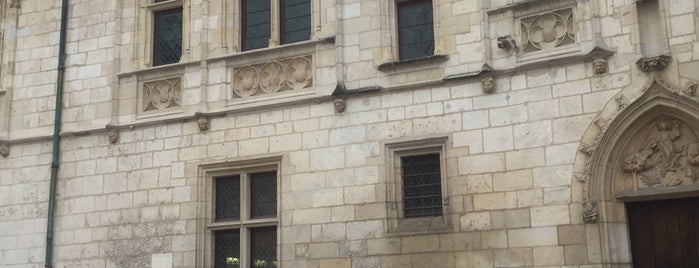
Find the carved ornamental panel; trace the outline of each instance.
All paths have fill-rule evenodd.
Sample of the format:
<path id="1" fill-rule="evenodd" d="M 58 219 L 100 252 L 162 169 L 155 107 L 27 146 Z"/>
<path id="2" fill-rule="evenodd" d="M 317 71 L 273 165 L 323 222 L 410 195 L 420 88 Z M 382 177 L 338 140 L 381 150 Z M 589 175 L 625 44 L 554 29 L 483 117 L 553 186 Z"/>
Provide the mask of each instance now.
<path id="1" fill-rule="evenodd" d="M 313 86 L 313 75 L 314 73 L 311 56 L 302 56 L 240 67 L 233 69 L 232 74 L 232 89 L 236 98 L 244 98 L 259 95 L 270 95 L 285 91 L 299 91 Z"/>
<path id="2" fill-rule="evenodd" d="M 522 18 L 520 19 L 521 25 L 522 50 L 525 52 L 532 52 L 549 49 L 569 45 L 575 43 L 575 27 L 573 9 L 568 8 Z"/>
<path id="3" fill-rule="evenodd" d="M 181 77 L 176 77 L 174 78 L 170 78 L 145 82 L 143 84 L 142 107 L 143 112 L 152 111 L 163 110 L 181 106 L 182 92 L 182 81 Z"/>
<path id="4" fill-rule="evenodd" d="M 665 117 L 656 119 L 636 133 L 637 137 L 630 137 L 631 145 L 621 153 L 623 158 L 616 171 L 621 179 L 616 182 L 617 192 L 635 193 L 640 191 L 647 193 L 673 187 L 695 185 L 699 179 L 699 139 L 690 125 L 677 118 Z"/>

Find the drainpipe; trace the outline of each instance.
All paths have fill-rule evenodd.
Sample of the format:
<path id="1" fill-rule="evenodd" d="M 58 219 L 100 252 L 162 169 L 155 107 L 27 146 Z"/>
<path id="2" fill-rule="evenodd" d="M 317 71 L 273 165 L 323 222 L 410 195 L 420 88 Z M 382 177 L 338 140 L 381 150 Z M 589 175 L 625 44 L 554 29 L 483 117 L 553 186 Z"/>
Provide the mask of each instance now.
<path id="1" fill-rule="evenodd" d="M 59 52 L 58 57 L 55 105 L 55 113 L 53 139 L 49 200 L 48 201 L 47 229 L 46 237 L 45 260 L 44 267 L 49 268 L 53 267 L 53 237 L 56 188 L 59 164 L 60 136 L 62 112 L 63 84 L 64 84 L 65 62 L 66 38 L 68 16 L 69 4 L 69 0 L 62 0 L 60 28 Z"/>

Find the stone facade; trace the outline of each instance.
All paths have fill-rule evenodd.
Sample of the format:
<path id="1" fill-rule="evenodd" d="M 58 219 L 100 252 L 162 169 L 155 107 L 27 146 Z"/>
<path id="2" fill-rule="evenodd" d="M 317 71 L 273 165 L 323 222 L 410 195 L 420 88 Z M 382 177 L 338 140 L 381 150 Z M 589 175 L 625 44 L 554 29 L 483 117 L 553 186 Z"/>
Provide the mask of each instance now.
<path id="1" fill-rule="evenodd" d="M 216 172 L 259 163 L 276 163 L 278 171 L 277 259 L 282 267 L 631 267 L 632 254 L 626 227 L 624 201 L 694 195 L 697 186 L 699 98 L 695 93 L 699 75 L 699 0 L 521 0 L 433 0 L 435 57 L 411 61 L 398 61 L 394 0 L 311 0 L 312 34 L 310 41 L 240 52 L 238 0 L 172 0 L 159 3 L 143 0 L 71 0 L 55 223 L 55 267 L 204 267 L 211 262 L 211 179 Z M 2 0 L 0 71 L 0 267 L 43 267 L 47 217 L 60 11 L 61 1 L 31 0 Z M 432 221 L 405 221 L 401 216 L 393 155 L 413 148 L 441 153 L 443 215 Z M 150 67 L 152 10 L 171 4 L 184 6 L 182 57 L 178 64 Z"/>

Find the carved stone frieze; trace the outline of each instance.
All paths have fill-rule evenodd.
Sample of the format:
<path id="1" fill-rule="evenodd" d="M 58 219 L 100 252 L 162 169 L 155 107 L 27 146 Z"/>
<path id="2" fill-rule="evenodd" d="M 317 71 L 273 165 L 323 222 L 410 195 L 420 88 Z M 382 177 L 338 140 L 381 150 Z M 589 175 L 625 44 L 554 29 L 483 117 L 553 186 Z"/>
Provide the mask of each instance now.
<path id="1" fill-rule="evenodd" d="M 168 109 L 169 108 L 181 106 L 182 92 L 182 88 L 181 77 L 176 77 L 174 78 L 170 78 L 145 82 L 143 83 L 142 108 L 142 112 Z"/>
<path id="2" fill-rule="evenodd" d="M 657 71 L 661 71 L 666 68 L 670 61 L 671 57 L 667 55 L 660 55 L 653 57 L 646 57 L 639 59 L 636 63 L 637 67 L 642 71 L 647 73 Z"/>
<path id="3" fill-rule="evenodd" d="M 298 57 L 234 68 L 232 75 L 232 89 L 237 98 L 244 98 L 257 95 L 270 95 L 285 91 L 298 91 L 312 86 L 313 82 L 313 69 L 311 56 Z"/>
<path id="4" fill-rule="evenodd" d="M 559 47 L 575 43 L 575 28 L 573 8 L 567 8 L 527 17 L 520 19 L 521 25 L 522 50 L 525 52 L 532 52 Z"/>
<path id="5" fill-rule="evenodd" d="M 646 188 L 663 187 L 671 187 L 681 185 L 690 185 L 696 183 L 699 178 L 699 140 L 696 135 L 691 129 L 683 125 L 679 119 L 663 119 L 655 121 L 649 129 L 639 135 L 646 135 L 636 149 L 629 152 L 623 162 L 621 167 L 625 175 L 624 180 L 625 189 L 635 191 Z"/>

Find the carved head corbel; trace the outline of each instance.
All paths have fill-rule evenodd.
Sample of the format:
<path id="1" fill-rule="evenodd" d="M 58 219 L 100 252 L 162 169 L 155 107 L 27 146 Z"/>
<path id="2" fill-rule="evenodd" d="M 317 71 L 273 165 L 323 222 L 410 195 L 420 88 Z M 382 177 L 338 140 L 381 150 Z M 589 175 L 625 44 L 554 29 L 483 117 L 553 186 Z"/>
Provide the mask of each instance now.
<path id="1" fill-rule="evenodd" d="M 4 157 L 8 157 L 10 153 L 10 151 L 9 144 L 5 143 L 1 143 L 3 144 L 0 144 L 0 156 Z"/>
<path id="2" fill-rule="evenodd" d="M 208 117 L 201 115 L 197 117 L 197 125 L 200 131 L 206 131 L 210 129 L 210 122 Z"/>
<path id="3" fill-rule="evenodd" d="M 346 101 L 343 99 L 335 99 L 333 102 L 335 112 L 338 113 L 343 113 L 346 109 Z"/>
<path id="4" fill-rule="evenodd" d="M 496 84 L 495 79 L 491 76 L 487 76 L 481 79 L 482 86 L 482 91 L 485 93 L 493 93 L 496 89 Z"/>
<path id="5" fill-rule="evenodd" d="M 111 144 L 115 144 L 118 142 L 119 138 L 119 132 L 117 128 L 108 128 L 107 132 L 107 136 L 108 140 Z"/>
<path id="6" fill-rule="evenodd" d="M 607 73 L 608 69 L 608 61 L 603 58 L 597 58 L 593 60 L 593 68 L 594 74 L 602 74 Z"/>

